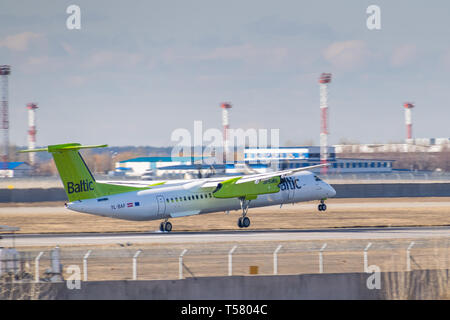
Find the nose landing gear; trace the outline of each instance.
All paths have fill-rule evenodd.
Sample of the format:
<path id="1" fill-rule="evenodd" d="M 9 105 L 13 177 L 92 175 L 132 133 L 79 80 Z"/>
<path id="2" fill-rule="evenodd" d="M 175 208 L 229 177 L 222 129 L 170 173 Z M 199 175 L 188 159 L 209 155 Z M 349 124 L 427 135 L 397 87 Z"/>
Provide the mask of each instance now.
<path id="1" fill-rule="evenodd" d="M 168 220 L 167 218 L 164 222 L 161 222 L 160 227 L 160 231 L 163 232 L 170 232 L 172 229 L 172 225 Z"/>
<path id="2" fill-rule="evenodd" d="M 321 211 L 326 211 L 327 207 L 325 203 L 324 204 L 324 200 L 321 200 L 319 205 L 318 206 L 318 210 Z"/>

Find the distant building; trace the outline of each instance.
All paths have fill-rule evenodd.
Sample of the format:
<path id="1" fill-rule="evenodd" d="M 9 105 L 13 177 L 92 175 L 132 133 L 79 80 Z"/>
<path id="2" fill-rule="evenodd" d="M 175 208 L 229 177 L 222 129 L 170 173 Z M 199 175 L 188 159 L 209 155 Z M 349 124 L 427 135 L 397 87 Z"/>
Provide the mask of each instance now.
<path id="1" fill-rule="evenodd" d="M 198 157 L 179 157 L 175 158 L 167 157 L 140 157 L 121 161 L 116 163 L 115 175 L 120 176 L 140 177 L 144 179 L 152 179 L 157 177 L 172 178 L 191 178 L 206 177 L 216 175 L 233 175 L 255 173 L 263 173 L 271 170 L 268 164 L 256 164 L 248 165 L 243 162 L 234 164 L 208 164 L 208 159 L 203 159 L 203 163 L 201 162 L 202 158 Z"/>
<path id="2" fill-rule="evenodd" d="M 407 139 L 406 143 L 378 144 L 357 144 L 335 145 L 335 149 L 337 154 L 347 153 L 388 153 L 392 152 L 396 153 L 413 152 L 440 152 L 450 149 L 450 138 L 418 138 L 414 139 Z"/>
<path id="3" fill-rule="evenodd" d="M 32 174 L 32 167 L 26 162 L 0 162 L 0 177 L 4 178 L 8 178 L 19 177 L 28 176 Z"/>
<path id="4" fill-rule="evenodd" d="M 116 163 L 116 172 L 121 172 L 128 176 L 132 176 L 139 177 L 150 172 L 154 172 L 159 168 L 182 165 L 191 165 L 202 158 L 194 157 L 138 157 L 132 159 L 124 160 Z"/>
<path id="5" fill-rule="evenodd" d="M 291 147 L 267 148 L 248 148 L 244 150 L 244 162 L 251 166 L 257 164 L 264 164 L 268 165 L 267 170 L 280 170 L 298 168 L 316 165 L 320 164 L 320 146 L 307 146 L 305 147 Z M 328 161 L 329 165 L 328 173 L 387 173 L 392 171 L 392 166 L 393 160 L 377 159 L 378 160 L 337 158 L 336 157 L 335 147 L 328 147 Z M 320 172 L 320 168 L 311 170 L 314 172 Z"/>
<path id="6" fill-rule="evenodd" d="M 182 164 L 180 165 L 174 165 L 159 167 L 153 171 L 153 175 L 159 177 L 198 178 L 203 177 L 207 177 L 215 175 L 221 175 L 225 174 L 226 165 L 215 165 L 201 164 Z"/>
<path id="7" fill-rule="evenodd" d="M 213 165 L 205 164 L 180 165 L 160 167 L 155 170 L 154 175 L 160 177 L 173 177 L 196 178 L 213 176 L 217 175 L 222 176 L 230 175 L 228 176 L 250 174 L 264 173 L 271 170 L 269 165 L 263 164 L 246 165 L 245 163 L 237 163 L 235 164 L 211 164 Z"/>
<path id="8" fill-rule="evenodd" d="M 189 178 L 206 177 L 216 175 L 236 175 L 271 172 L 272 171 L 306 167 L 320 164 L 320 146 L 307 146 L 305 147 L 254 148 L 246 148 L 244 151 L 244 160 L 233 164 L 207 164 L 205 159 L 188 157 L 142 157 L 125 160 L 116 163 L 115 171 L 118 175 L 122 175 L 138 177 L 149 180 L 157 177 L 170 178 Z M 335 147 L 328 147 L 328 162 L 330 165 L 327 173 L 388 173 L 392 171 L 392 164 L 395 160 L 375 159 L 377 160 L 361 159 L 351 159 L 336 158 Z M 311 170 L 314 172 L 320 173 L 320 168 Z"/>

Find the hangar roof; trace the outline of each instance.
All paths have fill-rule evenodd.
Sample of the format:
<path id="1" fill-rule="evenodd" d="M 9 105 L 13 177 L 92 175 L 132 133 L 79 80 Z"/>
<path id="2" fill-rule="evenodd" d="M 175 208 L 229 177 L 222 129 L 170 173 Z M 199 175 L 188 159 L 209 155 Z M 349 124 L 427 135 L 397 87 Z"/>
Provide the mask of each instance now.
<path id="1" fill-rule="evenodd" d="M 28 165 L 26 162 L 6 162 L 6 169 L 8 170 L 12 170 L 16 169 L 21 165 L 25 164 Z M 0 170 L 5 169 L 5 162 L 0 162 Z"/>

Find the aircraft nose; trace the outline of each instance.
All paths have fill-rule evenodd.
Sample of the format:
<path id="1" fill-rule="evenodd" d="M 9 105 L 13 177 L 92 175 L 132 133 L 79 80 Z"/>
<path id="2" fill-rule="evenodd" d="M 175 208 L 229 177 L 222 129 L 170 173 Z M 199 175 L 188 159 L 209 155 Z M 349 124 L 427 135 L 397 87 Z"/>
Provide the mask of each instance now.
<path id="1" fill-rule="evenodd" d="M 330 185 L 328 185 L 328 188 L 327 193 L 329 197 L 334 197 L 336 194 L 336 192 L 334 188 Z"/>

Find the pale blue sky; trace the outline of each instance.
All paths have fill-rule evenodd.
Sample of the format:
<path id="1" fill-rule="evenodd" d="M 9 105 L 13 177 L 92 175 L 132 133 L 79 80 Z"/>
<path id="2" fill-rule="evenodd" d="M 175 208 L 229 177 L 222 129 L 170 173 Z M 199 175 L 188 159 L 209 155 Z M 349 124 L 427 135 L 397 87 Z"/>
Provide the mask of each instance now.
<path id="1" fill-rule="evenodd" d="M 450 55 L 450 2 L 398 1 L 260 1 L 31 1 L 3 0 L 0 5 L 0 64 L 11 64 L 10 96 L 11 143 L 26 145 L 27 121 L 25 103 L 37 100 L 38 145 L 68 142 L 105 143 L 112 145 L 168 145 L 172 131 L 178 128 L 193 129 L 193 120 L 204 120 L 204 128 L 221 127 L 220 102 L 229 101 L 234 105 L 229 117 L 233 128 L 280 128 L 281 145 L 288 141 L 301 144 L 307 141 L 319 142 L 319 88 L 317 79 L 321 72 L 333 72 L 333 81 L 330 87 L 330 142 L 337 143 L 343 138 L 367 143 L 400 141 L 405 138 L 403 102 L 412 100 L 416 105 L 413 114 L 413 132 L 416 137 L 450 137 L 449 87 Z M 66 7 L 75 3 L 81 7 L 81 30 L 67 30 L 66 25 Z M 371 3 L 381 7 L 381 30 L 371 31 L 366 28 L 366 9 Z"/>

